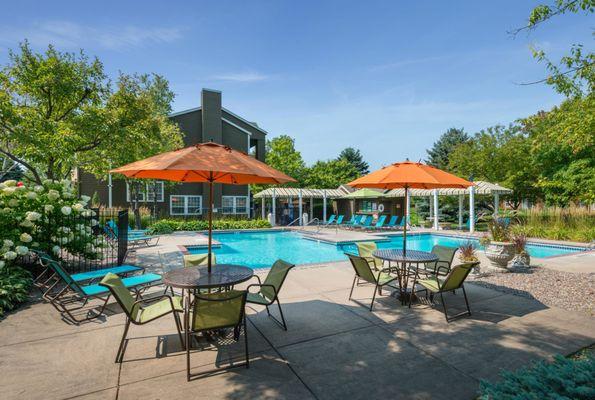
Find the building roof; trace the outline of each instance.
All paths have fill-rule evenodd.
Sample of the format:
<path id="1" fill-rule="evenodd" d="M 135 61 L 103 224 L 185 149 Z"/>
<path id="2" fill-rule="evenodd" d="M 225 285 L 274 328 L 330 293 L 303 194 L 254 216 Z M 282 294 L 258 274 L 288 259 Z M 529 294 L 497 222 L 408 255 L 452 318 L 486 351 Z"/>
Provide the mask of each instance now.
<path id="1" fill-rule="evenodd" d="M 265 134 L 268 134 L 268 132 L 262 128 L 257 125 L 257 123 L 249 121 L 236 114 L 229 110 L 224 107 L 220 107 L 222 111 L 234 117 L 243 122 L 249 126 Z M 203 108 L 201 106 L 197 107 L 168 114 L 169 118 L 193 112 L 199 111 Z M 233 125 L 237 127 L 237 125 L 230 121 L 225 118 L 222 118 L 223 121 Z M 242 127 L 241 129 L 245 131 Z"/>
<path id="2" fill-rule="evenodd" d="M 276 198 L 298 198 L 301 190 L 302 198 L 322 198 L 326 195 L 327 198 L 339 198 L 348 193 L 345 189 L 337 188 L 339 189 L 323 189 L 295 188 L 277 187 L 275 188 L 268 188 L 254 195 L 255 198 L 273 197 L 273 192 Z"/>
<path id="3" fill-rule="evenodd" d="M 513 192 L 512 190 L 504 187 L 497 184 L 484 181 L 475 181 L 475 194 L 480 195 L 509 194 Z M 437 189 L 440 196 L 449 195 L 464 195 L 469 193 L 469 189 L 447 188 L 442 189 Z M 409 189 L 411 196 L 433 196 L 433 189 Z M 395 189 L 388 191 L 385 195 L 385 197 L 404 197 L 405 193 L 405 189 Z"/>
<path id="4" fill-rule="evenodd" d="M 358 190 L 354 192 L 349 193 L 341 197 L 343 198 L 358 199 L 372 199 L 379 198 L 384 196 L 384 191 L 382 190 L 377 190 L 368 188 L 364 188 Z"/>

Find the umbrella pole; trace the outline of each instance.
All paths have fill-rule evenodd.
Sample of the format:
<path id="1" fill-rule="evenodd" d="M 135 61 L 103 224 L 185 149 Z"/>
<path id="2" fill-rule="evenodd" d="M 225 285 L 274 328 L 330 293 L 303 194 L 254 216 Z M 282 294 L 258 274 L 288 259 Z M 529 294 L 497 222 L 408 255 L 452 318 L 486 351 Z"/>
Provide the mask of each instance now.
<path id="1" fill-rule="evenodd" d="M 408 188 L 409 187 L 405 186 L 405 209 L 404 216 L 405 214 L 405 219 L 403 227 L 404 227 L 403 238 L 403 255 L 406 256 L 406 250 L 407 230 L 408 218 L 409 216 L 407 211 L 408 209 L 407 205 L 408 197 Z"/>
<path id="2" fill-rule="evenodd" d="M 211 180 L 209 180 L 209 205 L 208 228 L 208 273 L 211 274 L 212 262 L 212 255 L 211 257 L 212 251 L 212 223 L 213 201 L 213 188 L 212 173 L 211 176 Z"/>

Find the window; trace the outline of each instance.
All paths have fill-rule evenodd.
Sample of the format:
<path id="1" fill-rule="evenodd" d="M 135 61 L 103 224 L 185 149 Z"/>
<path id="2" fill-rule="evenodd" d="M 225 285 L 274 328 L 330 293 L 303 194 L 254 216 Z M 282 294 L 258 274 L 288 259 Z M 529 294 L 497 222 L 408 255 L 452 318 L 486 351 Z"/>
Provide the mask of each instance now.
<path id="1" fill-rule="evenodd" d="M 248 198 L 245 196 L 222 196 L 222 214 L 248 214 Z"/>
<path id="2" fill-rule="evenodd" d="M 360 211 L 365 212 L 372 212 L 377 210 L 377 204 L 376 202 L 364 200 L 364 201 L 361 202 L 361 207 Z"/>
<path id="3" fill-rule="evenodd" d="M 202 214 L 202 196 L 186 195 L 170 195 L 170 215 L 197 215 Z"/>
<path id="4" fill-rule="evenodd" d="M 164 202 L 164 182 L 158 181 L 156 182 L 138 183 L 138 187 L 139 193 L 137 193 L 137 198 L 139 202 L 154 202 L 155 200 L 154 196 L 156 191 L 157 197 L 157 202 Z M 128 202 L 132 201 L 131 198 L 131 189 L 127 181 L 126 188 L 126 198 Z"/>

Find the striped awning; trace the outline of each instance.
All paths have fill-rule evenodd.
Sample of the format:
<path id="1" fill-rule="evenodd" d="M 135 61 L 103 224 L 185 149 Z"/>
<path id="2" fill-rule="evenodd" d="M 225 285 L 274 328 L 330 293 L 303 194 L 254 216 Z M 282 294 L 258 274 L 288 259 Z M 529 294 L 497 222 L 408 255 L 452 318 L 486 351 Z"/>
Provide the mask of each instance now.
<path id="1" fill-rule="evenodd" d="M 512 190 L 504 187 L 497 184 L 484 181 L 475 181 L 475 194 L 480 195 L 509 194 L 513 192 Z M 437 189 L 439 196 L 446 196 L 465 195 L 469 193 L 469 189 L 445 188 L 443 189 Z M 410 195 L 413 196 L 425 197 L 433 195 L 433 189 L 410 189 Z M 405 189 L 395 189 L 388 191 L 385 195 L 385 197 L 404 197 L 405 193 Z"/>
<path id="2" fill-rule="evenodd" d="M 276 198 L 298 198 L 301 190 L 302 198 L 324 198 L 326 194 L 326 198 L 338 198 L 343 196 L 349 192 L 342 188 L 336 189 L 330 189 L 290 188 L 278 187 L 276 188 L 268 188 L 254 195 L 254 198 L 262 198 L 267 197 L 272 198 L 274 193 Z"/>

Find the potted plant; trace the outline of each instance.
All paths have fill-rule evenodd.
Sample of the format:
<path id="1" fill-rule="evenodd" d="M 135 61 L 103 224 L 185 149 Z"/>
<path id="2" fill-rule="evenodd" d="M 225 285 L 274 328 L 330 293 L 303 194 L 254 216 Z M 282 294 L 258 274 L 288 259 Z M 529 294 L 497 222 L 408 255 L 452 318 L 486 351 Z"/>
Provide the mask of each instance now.
<path id="1" fill-rule="evenodd" d="M 474 243 L 469 241 L 459 246 L 459 260 L 463 263 L 475 262 L 479 261 L 479 260 L 476 254 L 476 247 Z"/>
<path id="2" fill-rule="evenodd" d="M 509 222 L 507 220 L 496 218 L 491 221 L 488 225 L 491 237 L 490 242 L 486 248 L 485 253 L 486 257 L 490 260 L 492 266 L 499 268 L 507 268 L 509 261 L 511 261 L 515 254 L 515 246 L 511 241 Z"/>
<path id="3" fill-rule="evenodd" d="M 518 267 L 525 268 L 530 266 L 530 256 L 526 249 L 527 240 L 526 236 L 522 234 L 520 234 L 513 236 L 512 241 L 514 245 L 515 255 L 512 261 L 512 267 Z"/>

